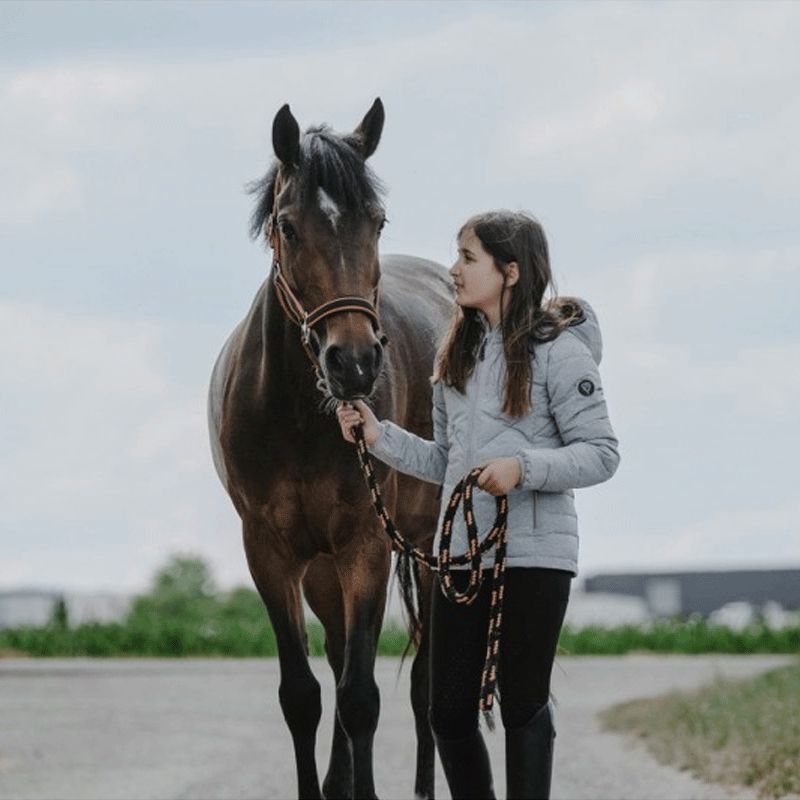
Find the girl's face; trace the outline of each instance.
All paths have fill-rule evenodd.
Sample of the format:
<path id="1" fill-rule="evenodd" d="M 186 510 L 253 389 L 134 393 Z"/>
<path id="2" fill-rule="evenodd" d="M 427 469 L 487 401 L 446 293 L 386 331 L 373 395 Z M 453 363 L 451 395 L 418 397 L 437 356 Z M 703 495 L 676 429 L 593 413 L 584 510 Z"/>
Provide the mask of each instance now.
<path id="1" fill-rule="evenodd" d="M 472 229 L 466 228 L 458 239 L 458 258 L 449 271 L 456 288 L 456 302 L 461 306 L 481 310 L 487 317 L 492 325 L 496 324 L 500 317 L 500 299 L 505 277 L 495 265 L 493 257 L 484 249 L 481 242 Z M 516 284 L 516 269 L 511 269 L 507 278 L 506 287 Z"/>

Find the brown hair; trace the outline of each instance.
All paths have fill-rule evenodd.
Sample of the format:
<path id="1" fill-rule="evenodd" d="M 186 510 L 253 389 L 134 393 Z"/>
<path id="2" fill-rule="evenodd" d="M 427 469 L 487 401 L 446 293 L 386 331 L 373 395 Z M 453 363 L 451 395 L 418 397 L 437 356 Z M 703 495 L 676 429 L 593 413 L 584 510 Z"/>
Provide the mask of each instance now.
<path id="1" fill-rule="evenodd" d="M 575 298 L 557 297 L 550 265 L 547 241 L 541 225 L 531 214 L 503 210 L 478 214 L 467 220 L 458 232 L 459 237 L 468 229 L 473 231 L 501 274 L 506 276 L 510 262 L 518 263 L 519 277 L 514 287 L 503 286 L 501 297 L 501 327 L 506 366 L 503 412 L 518 418 L 530 410 L 530 390 L 532 378 L 532 355 L 535 344 L 553 340 L 567 327 L 584 319 L 583 311 Z M 442 380 L 463 394 L 466 382 L 474 369 L 483 330 L 477 309 L 457 307 L 437 356 L 433 381 Z M 548 288 L 552 288 L 553 297 L 545 302 L 544 295 Z"/>

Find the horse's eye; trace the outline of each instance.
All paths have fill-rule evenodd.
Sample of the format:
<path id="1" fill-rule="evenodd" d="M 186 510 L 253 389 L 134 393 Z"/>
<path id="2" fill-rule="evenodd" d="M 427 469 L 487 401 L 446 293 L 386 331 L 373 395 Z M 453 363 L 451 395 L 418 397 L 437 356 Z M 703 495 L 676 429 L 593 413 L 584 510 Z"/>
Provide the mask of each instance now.
<path id="1" fill-rule="evenodd" d="M 292 225 L 288 222 L 284 220 L 279 223 L 279 228 L 281 233 L 285 238 L 289 242 L 296 241 L 297 237 L 296 233 Z"/>
<path id="2" fill-rule="evenodd" d="M 378 228 L 378 234 L 380 235 L 388 221 L 385 217 L 380 221 Z"/>

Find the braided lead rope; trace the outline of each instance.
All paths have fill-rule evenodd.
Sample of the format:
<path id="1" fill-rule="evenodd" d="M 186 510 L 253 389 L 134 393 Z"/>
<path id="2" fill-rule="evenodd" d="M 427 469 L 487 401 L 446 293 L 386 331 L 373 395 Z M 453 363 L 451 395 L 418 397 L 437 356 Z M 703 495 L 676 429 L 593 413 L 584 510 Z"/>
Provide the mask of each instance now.
<path id="1" fill-rule="evenodd" d="M 491 530 L 484 540 L 480 543 L 473 512 L 472 493 L 482 469 L 478 467 L 473 469 L 459 481 L 453 491 L 443 519 L 438 558 L 416 548 L 401 535 L 384 506 L 364 437 L 363 425 L 359 424 L 353 428 L 359 462 L 370 492 L 374 508 L 395 550 L 432 569 L 438 568 L 443 592 L 450 601 L 469 605 L 476 597 L 483 581 L 483 569 L 481 556 L 491 548 L 495 547 L 486 654 L 481 680 L 479 707 L 490 730 L 495 730 L 493 711 L 501 635 L 505 575 L 508 501 L 506 495 L 496 497 L 497 516 Z M 450 552 L 453 519 L 462 500 L 468 539 L 468 552 L 453 557 Z M 470 577 L 464 593 L 458 593 L 453 583 L 450 567 L 454 565 L 470 564 Z"/>

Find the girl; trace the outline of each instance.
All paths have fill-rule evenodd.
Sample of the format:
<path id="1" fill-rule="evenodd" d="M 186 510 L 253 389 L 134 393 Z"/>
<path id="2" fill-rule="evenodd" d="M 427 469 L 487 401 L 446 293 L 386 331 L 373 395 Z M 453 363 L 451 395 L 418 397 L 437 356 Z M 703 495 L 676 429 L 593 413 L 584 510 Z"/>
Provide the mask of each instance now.
<path id="1" fill-rule="evenodd" d="M 338 407 L 337 415 L 345 440 L 354 442 L 352 428 L 362 422 L 369 452 L 393 468 L 443 486 L 441 518 L 456 482 L 474 466 L 483 464 L 473 509 L 481 536 L 492 526 L 496 510 L 493 495 L 508 494 L 507 562 L 498 681 L 505 741 L 508 798 L 549 798 L 555 730 L 549 701 L 551 669 L 573 577 L 577 574 L 578 538 L 573 489 L 599 483 L 613 476 L 619 461 L 616 439 L 608 418 L 599 372 L 601 338 L 596 315 L 584 300 L 543 301 L 552 280 L 547 243 L 542 227 L 529 215 L 499 210 L 469 218 L 458 234 L 458 258 L 450 270 L 455 287 L 456 305 L 450 328 L 438 353 L 432 380 L 434 441 L 425 441 L 389 421 L 378 421 L 364 401 Z M 489 757 L 478 724 L 478 701 L 486 643 L 491 581 L 486 580 L 472 605 L 454 605 L 443 595 L 437 576 L 432 606 L 430 720 L 452 798 L 494 798 Z M 451 553 L 467 552 L 466 528 L 461 514 L 453 522 Z M 454 571 L 454 581 L 459 592 L 467 586 L 467 571 Z M 484 555 L 484 566 L 491 570 L 493 553 Z"/>

